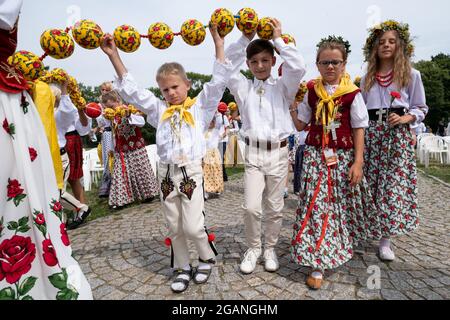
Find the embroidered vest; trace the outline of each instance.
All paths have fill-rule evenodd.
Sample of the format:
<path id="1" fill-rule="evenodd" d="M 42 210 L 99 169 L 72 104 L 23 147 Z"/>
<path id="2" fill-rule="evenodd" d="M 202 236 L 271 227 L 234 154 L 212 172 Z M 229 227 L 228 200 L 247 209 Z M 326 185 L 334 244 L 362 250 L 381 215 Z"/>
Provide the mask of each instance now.
<path id="1" fill-rule="evenodd" d="M 123 152 L 127 152 L 137 150 L 145 147 L 145 142 L 142 136 L 140 128 L 134 125 L 130 125 L 127 121 L 122 121 L 127 118 L 120 118 L 115 120 L 116 124 L 115 139 L 116 143 L 115 150 L 118 152 L 122 151 Z"/>
<path id="2" fill-rule="evenodd" d="M 17 26 L 12 31 L 0 29 L 0 90 L 5 92 L 14 93 L 19 93 L 29 88 L 26 81 L 20 72 L 13 67 L 8 65 L 7 60 L 9 56 L 13 55 L 16 49 L 17 43 Z"/>
<path id="3" fill-rule="evenodd" d="M 335 121 L 340 125 L 336 130 L 337 141 L 333 140 L 331 129 L 328 131 L 329 139 L 328 145 L 330 148 L 341 149 L 352 149 L 353 145 L 352 130 L 350 120 L 350 109 L 355 97 L 360 91 L 358 90 L 340 97 L 334 101 L 338 107 L 339 106 Z M 315 115 L 319 99 L 312 85 L 308 85 L 308 102 L 312 110 L 312 115 L 311 128 L 306 140 L 306 145 L 321 147 L 322 145 L 323 127 L 321 123 L 316 123 Z"/>

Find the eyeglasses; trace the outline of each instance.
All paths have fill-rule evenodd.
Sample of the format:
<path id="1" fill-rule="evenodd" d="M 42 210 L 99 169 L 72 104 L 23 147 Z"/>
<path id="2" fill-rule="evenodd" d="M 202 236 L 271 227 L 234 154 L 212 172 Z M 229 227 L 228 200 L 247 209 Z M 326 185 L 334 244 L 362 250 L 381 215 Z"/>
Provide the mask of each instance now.
<path id="1" fill-rule="evenodd" d="M 328 67 L 330 64 L 335 67 L 340 65 L 345 61 L 339 60 L 322 60 L 324 61 L 320 61 L 319 60 L 318 65 Z"/>

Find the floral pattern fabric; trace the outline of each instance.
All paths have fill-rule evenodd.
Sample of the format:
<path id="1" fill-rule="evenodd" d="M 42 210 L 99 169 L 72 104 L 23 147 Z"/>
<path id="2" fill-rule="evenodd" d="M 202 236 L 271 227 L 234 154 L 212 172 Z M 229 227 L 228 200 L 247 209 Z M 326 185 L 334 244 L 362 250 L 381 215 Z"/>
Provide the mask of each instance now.
<path id="1" fill-rule="evenodd" d="M 412 139 L 412 135 L 408 126 L 404 125 L 391 128 L 386 122 L 370 121 L 370 127 L 366 130 L 365 141 L 366 148 L 365 155 L 365 172 L 377 210 L 380 220 L 380 231 L 383 237 L 403 235 L 416 229 L 419 224 L 418 212 L 416 159 Z"/>
<path id="2" fill-rule="evenodd" d="M 26 99 L 29 103 L 28 113 L 24 113 L 21 107 L 22 94 L 8 94 L 0 91 L 0 118 L 3 122 L 3 130 L 0 130 L 0 144 L 4 153 L 0 170 L 0 300 L 31 300 L 54 299 L 63 300 L 92 299 L 92 293 L 89 285 L 78 264 L 73 258 L 68 235 L 62 219 L 62 207 L 60 203 L 54 170 L 46 135 L 38 113 L 29 95 L 25 94 Z"/>
<path id="3" fill-rule="evenodd" d="M 372 238 L 378 239 L 379 222 L 368 185 L 365 179 L 357 186 L 352 188 L 348 181 L 348 174 L 354 158 L 353 150 L 337 149 L 338 164 L 331 169 L 331 198 L 328 193 L 328 167 L 323 163 L 321 147 L 306 146 L 304 151 L 302 180 L 298 206 L 292 240 L 291 252 L 293 261 L 298 264 L 311 267 L 319 270 L 323 270 L 336 268 L 351 259 L 353 255 L 353 246 L 355 242 Z M 309 215 L 307 209 L 311 210 Z M 320 187 L 317 186 L 320 180 Z"/>

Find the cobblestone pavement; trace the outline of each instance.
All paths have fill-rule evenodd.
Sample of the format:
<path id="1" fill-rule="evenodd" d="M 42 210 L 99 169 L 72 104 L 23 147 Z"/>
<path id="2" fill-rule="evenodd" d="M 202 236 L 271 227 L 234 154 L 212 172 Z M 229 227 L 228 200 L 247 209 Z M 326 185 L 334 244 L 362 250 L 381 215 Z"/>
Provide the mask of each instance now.
<path id="1" fill-rule="evenodd" d="M 289 246 L 296 203 L 294 195 L 287 200 L 284 211 L 285 215 L 282 232 L 277 250 L 281 267 L 277 273 L 265 272 L 261 261 L 252 275 L 244 275 L 239 272 L 240 255 L 246 250 L 243 226 L 243 181 L 239 179 L 227 183 L 225 193 L 218 199 L 210 199 L 206 204 L 208 225 L 214 229 L 219 255 L 217 264 L 208 283 L 203 285 L 195 285 L 192 281 L 187 291 L 180 295 L 173 294 L 170 289 L 171 278 L 169 250 L 164 244 L 166 229 L 159 202 L 134 207 L 88 223 L 70 233 L 74 254 L 92 287 L 95 299 L 177 299 L 196 300 L 223 299 L 232 300 L 351 299 L 450 299 L 450 188 L 420 174 L 419 179 L 419 204 L 421 216 L 421 224 L 417 232 L 397 238 L 393 242 L 397 260 L 391 263 L 381 262 L 377 256 L 376 243 L 369 243 L 360 248 L 350 262 L 334 271 L 327 273 L 322 289 L 318 291 L 309 290 L 304 283 L 308 270 L 290 262 Z M 371 273 L 378 268 L 381 278 L 381 289 L 369 290 L 367 284 Z"/>

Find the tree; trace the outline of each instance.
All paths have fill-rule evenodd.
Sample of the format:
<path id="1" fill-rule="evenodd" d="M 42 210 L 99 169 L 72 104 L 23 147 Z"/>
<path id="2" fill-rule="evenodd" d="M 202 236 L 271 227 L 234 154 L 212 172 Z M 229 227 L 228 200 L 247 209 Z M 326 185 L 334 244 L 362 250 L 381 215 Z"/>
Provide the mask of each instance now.
<path id="1" fill-rule="evenodd" d="M 87 86 L 82 83 L 78 83 L 78 85 L 83 96 L 87 102 L 87 103 L 92 102 L 99 102 L 100 92 L 100 87 L 98 86 L 94 87 L 90 86 Z"/>
<path id="2" fill-rule="evenodd" d="M 424 122 L 431 127 L 435 131 L 437 130 L 438 122 L 443 118 L 447 119 L 450 115 L 450 55 L 440 54 L 431 58 L 430 62 L 422 60 L 414 64 L 414 67 L 420 71 L 422 76 L 422 80 L 424 85 L 427 103 L 429 107 L 429 112 Z"/>

